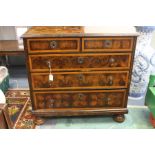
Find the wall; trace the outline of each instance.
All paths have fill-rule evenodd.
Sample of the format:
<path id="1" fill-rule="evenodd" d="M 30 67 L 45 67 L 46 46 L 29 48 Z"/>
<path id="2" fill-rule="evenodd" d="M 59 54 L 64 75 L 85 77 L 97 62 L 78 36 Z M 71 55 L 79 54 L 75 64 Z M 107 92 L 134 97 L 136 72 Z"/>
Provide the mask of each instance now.
<path id="1" fill-rule="evenodd" d="M 16 31 L 14 26 L 0 26 L 0 40 L 16 40 Z"/>

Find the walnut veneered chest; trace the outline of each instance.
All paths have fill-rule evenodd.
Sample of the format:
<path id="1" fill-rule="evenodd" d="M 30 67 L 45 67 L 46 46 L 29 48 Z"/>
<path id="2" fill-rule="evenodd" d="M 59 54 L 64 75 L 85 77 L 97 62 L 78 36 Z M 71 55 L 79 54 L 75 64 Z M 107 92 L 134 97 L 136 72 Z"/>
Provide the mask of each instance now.
<path id="1" fill-rule="evenodd" d="M 112 115 L 116 121 L 121 122 L 124 120 L 124 114 L 127 113 L 127 99 L 129 90 L 132 68 L 137 35 L 136 33 L 109 33 L 99 32 L 97 27 L 93 29 L 88 27 L 73 26 L 65 27 L 59 26 L 61 27 L 31 27 L 24 35 L 24 47 L 27 54 L 27 65 L 33 112 L 38 116 L 71 116 L 94 115 Z"/>

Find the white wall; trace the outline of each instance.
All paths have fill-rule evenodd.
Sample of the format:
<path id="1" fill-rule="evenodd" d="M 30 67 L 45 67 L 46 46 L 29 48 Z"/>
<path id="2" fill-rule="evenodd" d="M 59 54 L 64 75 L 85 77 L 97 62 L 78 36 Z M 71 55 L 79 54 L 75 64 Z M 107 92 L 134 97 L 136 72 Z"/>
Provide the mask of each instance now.
<path id="1" fill-rule="evenodd" d="M 0 26 L 0 40 L 16 40 L 16 31 L 14 26 Z"/>

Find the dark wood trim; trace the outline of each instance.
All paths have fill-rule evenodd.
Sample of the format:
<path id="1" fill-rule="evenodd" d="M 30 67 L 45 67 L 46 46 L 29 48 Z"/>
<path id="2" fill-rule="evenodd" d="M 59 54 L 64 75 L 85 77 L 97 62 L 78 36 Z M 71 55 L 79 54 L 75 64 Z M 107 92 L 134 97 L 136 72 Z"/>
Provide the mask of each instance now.
<path id="1" fill-rule="evenodd" d="M 66 110 L 67 109 L 59 110 L 46 110 L 48 109 L 44 110 L 45 109 L 39 110 L 34 110 L 31 112 L 37 116 L 47 116 L 45 117 L 51 116 L 55 116 L 59 117 L 66 116 L 88 116 L 101 115 L 105 115 L 109 116 L 110 115 L 123 114 L 127 114 L 128 112 L 127 108 L 121 108 L 113 109 L 115 108 L 109 109 L 103 109 L 99 108 L 97 109 L 94 108 L 90 109 L 76 109 L 72 110 L 74 109 Z"/>
<path id="2" fill-rule="evenodd" d="M 27 39 L 23 39 L 24 47 L 24 49 L 26 53 L 26 59 L 27 59 L 26 64 L 28 79 L 29 83 L 28 81 L 30 90 L 30 95 L 31 101 L 32 109 L 35 109 L 34 104 L 32 103 L 34 103 L 32 91 L 31 92 L 32 88 L 32 83 L 31 79 L 30 66 L 28 59 L 29 58 L 28 53 L 27 43 Z"/>

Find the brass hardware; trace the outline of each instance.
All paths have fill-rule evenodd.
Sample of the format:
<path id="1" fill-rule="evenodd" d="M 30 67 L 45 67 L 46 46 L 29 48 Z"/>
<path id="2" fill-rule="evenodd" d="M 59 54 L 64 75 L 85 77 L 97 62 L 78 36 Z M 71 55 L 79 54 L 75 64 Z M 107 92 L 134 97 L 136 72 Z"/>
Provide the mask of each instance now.
<path id="1" fill-rule="evenodd" d="M 51 62 L 48 60 L 47 62 L 48 68 L 51 68 Z"/>
<path id="2" fill-rule="evenodd" d="M 111 68 L 112 67 L 116 67 L 118 65 L 116 59 L 115 60 L 112 56 L 109 60 Z"/>
<path id="3" fill-rule="evenodd" d="M 82 100 L 84 95 L 82 94 L 78 94 L 78 98 L 81 102 Z"/>
<path id="4" fill-rule="evenodd" d="M 119 84 L 122 86 L 124 86 L 126 82 L 122 79 L 119 81 Z"/>
<path id="5" fill-rule="evenodd" d="M 107 105 L 112 105 L 110 103 L 111 99 L 109 98 L 107 98 Z"/>
<path id="6" fill-rule="evenodd" d="M 50 108 L 53 108 L 54 106 L 52 102 L 50 105 Z"/>
<path id="7" fill-rule="evenodd" d="M 79 76 L 79 80 L 83 80 L 84 79 L 84 75 L 83 74 L 79 74 L 81 75 L 77 75 Z"/>
<path id="8" fill-rule="evenodd" d="M 52 107 L 53 109 L 54 105 L 55 100 L 54 99 L 50 99 L 49 101 L 51 109 Z"/>
<path id="9" fill-rule="evenodd" d="M 108 79 L 108 85 L 111 86 L 113 85 L 113 76 L 109 76 Z"/>
<path id="10" fill-rule="evenodd" d="M 78 57 L 78 60 L 77 60 L 79 64 L 83 64 L 84 62 L 84 58 L 80 57 Z"/>
<path id="11" fill-rule="evenodd" d="M 54 49 L 55 48 L 57 47 L 57 42 L 55 41 L 51 41 L 50 43 L 50 47 Z"/>
<path id="12" fill-rule="evenodd" d="M 105 48 L 110 48 L 112 45 L 112 40 L 105 40 L 104 43 Z"/>
<path id="13" fill-rule="evenodd" d="M 114 58 L 110 58 L 109 62 L 112 63 L 116 62 L 115 61 L 115 59 Z"/>
<path id="14" fill-rule="evenodd" d="M 48 100 L 51 102 L 49 103 L 54 103 L 56 101 L 53 99 Z"/>

